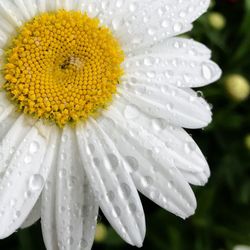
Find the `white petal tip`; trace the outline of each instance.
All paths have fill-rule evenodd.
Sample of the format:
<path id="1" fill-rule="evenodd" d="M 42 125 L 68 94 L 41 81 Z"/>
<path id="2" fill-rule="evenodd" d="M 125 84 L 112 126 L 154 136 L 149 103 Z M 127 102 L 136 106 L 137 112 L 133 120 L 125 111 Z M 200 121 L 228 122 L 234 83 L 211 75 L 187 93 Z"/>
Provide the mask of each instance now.
<path id="1" fill-rule="evenodd" d="M 7 238 L 12 234 L 15 232 L 4 231 L 2 232 L 0 232 L 0 240 Z"/>
<path id="2" fill-rule="evenodd" d="M 221 78 L 222 74 L 222 70 L 215 62 L 214 65 L 214 76 L 213 80 L 214 82 L 219 80 Z"/>
<path id="3" fill-rule="evenodd" d="M 135 245 L 138 249 L 139 248 L 143 247 L 143 242 Z"/>
<path id="4" fill-rule="evenodd" d="M 143 246 L 143 242 L 145 237 L 145 234 L 143 235 L 135 233 L 133 236 L 132 242 L 134 243 L 131 245 L 137 246 L 135 247 L 141 248 Z"/>

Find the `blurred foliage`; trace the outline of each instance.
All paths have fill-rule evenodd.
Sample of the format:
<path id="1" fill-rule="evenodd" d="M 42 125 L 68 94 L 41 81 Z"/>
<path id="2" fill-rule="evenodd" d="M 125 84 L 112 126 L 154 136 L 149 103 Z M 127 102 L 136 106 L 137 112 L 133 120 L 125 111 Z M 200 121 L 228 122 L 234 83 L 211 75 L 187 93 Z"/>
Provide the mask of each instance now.
<path id="1" fill-rule="evenodd" d="M 190 131 L 208 159 L 212 174 L 209 182 L 205 187 L 195 188 L 199 208 L 194 216 L 184 221 L 165 211 L 142 196 L 142 200 L 147 220 L 147 235 L 142 249 L 167 250 L 231 250 L 236 245 L 241 244 L 250 245 L 250 149 L 246 147 L 246 138 L 250 133 L 250 99 L 240 102 L 235 102 L 228 95 L 223 82 L 229 74 L 240 74 L 250 81 L 250 0 L 219 0 L 211 6 L 209 12 L 201 17 L 195 24 L 190 36 L 208 46 L 213 51 L 213 58 L 221 67 L 224 73 L 222 79 L 217 83 L 202 89 L 205 97 L 213 106 L 214 116 L 213 123 L 203 131 Z M 39 222 L 32 227 L 18 232 L 7 239 L 0 241 L 0 250 L 44 250 Z M 99 222 L 106 225 L 107 229 L 104 239 L 95 243 L 93 249 L 118 250 L 135 249 L 122 241 L 108 224 L 104 217 L 100 215 Z M 210 24 L 209 15 L 215 12 L 220 14 L 226 19 L 225 27 L 219 29 Z"/>

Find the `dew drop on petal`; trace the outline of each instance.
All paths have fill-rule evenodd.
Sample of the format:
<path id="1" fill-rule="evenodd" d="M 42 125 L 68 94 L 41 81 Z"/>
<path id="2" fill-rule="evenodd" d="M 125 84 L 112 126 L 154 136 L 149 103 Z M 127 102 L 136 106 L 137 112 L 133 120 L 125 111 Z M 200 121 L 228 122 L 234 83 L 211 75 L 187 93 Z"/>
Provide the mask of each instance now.
<path id="1" fill-rule="evenodd" d="M 191 141 L 192 142 L 189 142 L 185 143 L 184 148 L 185 148 L 185 152 L 188 154 L 189 154 L 194 151 L 195 151 L 196 147 L 196 144 L 195 143 Z"/>
<path id="2" fill-rule="evenodd" d="M 203 77 L 207 80 L 211 80 L 212 76 L 212 71 L 211 70 L 207 65 L 203 64 L 202 67 L 202 73 Z"/>
<path id="3" fill-rule="evenodd" d="M 30 177 L 29 182 L 29 187 L 31 191 L 37 191 L 41 189 L 44 184 L 44 180 L 43 176 L 42 176 L 39 174 L 34 174 L 34 175 Z"/>
<path id="4" fill-rule="evenodd" d="M 133 105 L 127 105 L 127 106 L 124 111 L 124 114 L 125 118 L 130 119 L 134 119 L 138 117 L 139 116 L 139 112 L 138 108 Z"/>
<path id="5" fill-rule="evenodd" d="M 130 211 L 133 213 L 135 213 L 137 209 L 135 204 L 134 203 L 130 203 L 129 206 Z"/>
<path id="6" fill-rule="evenodd" d="M 114 201 L 115 197 L 115 195 L 113 191 L 109 191 L 107 194 L 107 196 L 110 201 Z"/>
<path id="7" fill-rule="evenodd" d="M 163 23 L 161 24 L 163 28 L 167 28 L 169 24 L 168 21 L 165 20 L 161 22 Z"/>
<path id="8" fill-rule="evenodd" d="M 137 171 L 139 168 L 139 164 L 136 158 L 132 156 L 126 156 L 125 158 L 129 165 L 132 169 L 133 171 Z"/>
<path id="9" fill-rule="evenodd" d="M 31 163 L 32 159 L 31 156 L 27 155 L 26 157 L 25 155 L 24 162 L 27 164 Z"/>
<path id="10" fill-rule="evenodd" d="M 111 165 L 113 169 L 116 169 L 119 165 L 119 161 L 116 155 L 114 154 L 108 154 L 108 158 Z"/>
<path id="11" fill-rule="evenodd" d="M 155 131 L 158 132 L 164 129 L 165 125 L 164 120 L 163 120 L 159 118 L 160 119 L 153 119 L 152 122 L 152 126 Z"/>
<path id="12" fill-rule="evenodd" d="M 82 247 L 86 248 L 88 246 L 88 242 L 84 239 L 82 239 L 79 244 L 79 247 Z"/>
<path id="13" fill-rule="evenodd" d="M 35 154 L 39 149 L 39 143 L 35 141 L 31 143 L 29 149 L 30 154 Z"/>
<path id="14" fill-rule="evenodd" d="M 123 183 L 122 182 L 121 187 L 122 191 L 125 197 L 128 198 L 130 196 L 131 192 L 131 190 L 129 186 L 127 185 L 129 184 Z"/>
<path id="15" fill-rule="evenodd" d="M 176 23 L 173 28 L 175 32 L 180 32 L 182 29 L 182 24 L 180 23 Z"/>

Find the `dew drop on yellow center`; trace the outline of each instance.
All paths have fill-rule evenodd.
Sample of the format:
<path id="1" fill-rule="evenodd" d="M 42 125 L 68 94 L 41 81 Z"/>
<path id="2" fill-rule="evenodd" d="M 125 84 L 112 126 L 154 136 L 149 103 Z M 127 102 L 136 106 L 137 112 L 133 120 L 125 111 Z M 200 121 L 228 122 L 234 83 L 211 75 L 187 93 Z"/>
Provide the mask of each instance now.
<path id="1" fill-rule="evenodd" d="M 100 25 L 98 19 L 91 18 L 81 12 L 60 10 L 53 13 L 45 13 L 38 16 L 21 27 L 17 36 L 13 41 L 10 48 L 6 49 L 6 62 L 4 70 L 4 74 L 6 82 L 3 87 L 7 92 L 12 101 L 15 102 L 19 110 L 36 118 L 42 118 L 53 121 L 61 127 L 69 123 L 87 119 L 109 105 L 116 90 L 119 80 L 123 73 L 121 65 L 124 59 L 124 54 L 118 42 L 113 36 L 109 29 Z"/>

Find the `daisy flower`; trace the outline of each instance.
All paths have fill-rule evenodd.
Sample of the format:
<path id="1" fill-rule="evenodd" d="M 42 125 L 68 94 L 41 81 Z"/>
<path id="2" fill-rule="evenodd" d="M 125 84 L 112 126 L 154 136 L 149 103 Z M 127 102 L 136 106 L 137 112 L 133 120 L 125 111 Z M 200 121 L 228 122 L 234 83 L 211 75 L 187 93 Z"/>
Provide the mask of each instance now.
<path id="1" fill-rule="evenodd" d="M 211 52 L 200 43 L 176 36 L 190 30 L 194 21 L 208 8 L 209 0 L 31 0 L 0 0 L 0 64 L 1 72 L 0 90 L 0 237 L 4 239 L 20 228 L 28 227 L 40 219 L 46 248 L 52 250 L 61 249 L 91 249 L 99 207 L 119 235 L 129 244 L 141 247 L 145 234 L 145 218 L 138 191 L 163 208 L 183 218 L 193 215 L 196 205 L 195 197 L 189 184 L 202 185 L 206 183 L 210 173 L 205 158 L 191 137 L 183 128 L 193 129 L 205 127 L 211 120 L 210 107 L 201 96 L 191 89 L 211 83 L 218 79 L 221 73 L 217 65 L 210 60 Z"/>

